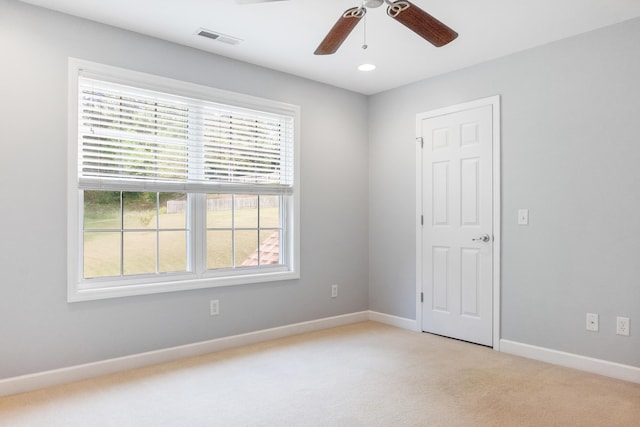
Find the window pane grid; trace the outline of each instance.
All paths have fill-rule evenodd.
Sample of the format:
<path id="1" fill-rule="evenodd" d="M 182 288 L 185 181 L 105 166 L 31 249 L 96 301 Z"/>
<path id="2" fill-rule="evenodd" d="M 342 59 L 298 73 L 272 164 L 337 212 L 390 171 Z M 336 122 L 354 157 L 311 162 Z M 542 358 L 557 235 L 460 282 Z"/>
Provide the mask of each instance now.
<path id="1" fill-rule="evenodd" d="M 207 204 L 220 212 L 224 209 L 230 213 L 230 224 L 226 226 L 212 226 L 209 221 L 207 225 L 207 238 L 212 239 L 216 234 L 229 233 L 231 238 L 227 242 L 228 246 L 220 248 L 212 243 L 208 245 L 208 250 L 227 251 L 230 255 L 231 261 L 228 267 L 233 269 L 250 267 L 259 268 L 265 265 L 282 264 L 280 241 L 283 230 L 281 212 L 282 196 L 265 195 L 255 196 L 234 194 L 221 200 L 225 203 L 219 203 L 221 195 L 209 195 Z M 208 254 L 208 259 L 219 259 L 220 253 Z M 217 269 L 217 264 L 208 262 L 207 269 Z M 254 222 L 254 226 L 241 225 Z M 208 201 L 218 201 L 215 205 L 211 203 Z M 268 215 L 274 217 L 264 219 Z M 265 221 L 265 226 L 260 225 Z M 208 220 L 212 217 L 207 215 Z"/>
<path id="2" fill-rule="evenodd" d="M 183 227 L 166 227 L 161 225 L 161 218 L 172 215 L 167 209 L 160 210 L 161 193 L 117 192 L 117 199 L 119 228 L 100 228 L 87 221 L 84 222 L 84 251 L 83 275 L 84 279 L 109 276 L 120 277 L 143 274 L 159 274 L 169 270 L 161 265 L 183 265 L 178 271 L 188 271 L 187 248 L 186 242 L 190 231 L 186 226 L 186 220 Z M 103 211 L 113 209 L 113 192 L 108 192 L 112 200 L 104 201 L 100 191 L 85 191 L 85 212 L 94 210 L 93 216 L 113 217 L 109 212 L 105 215 Z M 116 251 L 118 260 L 118 273 L 111 269 L 108 274 L 102 273 L 101 261 L 97 255 L 101 253 L 104 245 L 113 240 L 117 235 L 118 247 L 117 252 L 111 244 L 110 255 L 101 255 L 110 259 L 112 264 Z M 165 260 L 162 256 L 170 255 L 174 258 Z M 171 195 L 164 193 L 163 198 L 169 199 Z M 100 225 L 98 219 L 95 224 Z M 168 205 L 171 200 L 166 200 Z"/>

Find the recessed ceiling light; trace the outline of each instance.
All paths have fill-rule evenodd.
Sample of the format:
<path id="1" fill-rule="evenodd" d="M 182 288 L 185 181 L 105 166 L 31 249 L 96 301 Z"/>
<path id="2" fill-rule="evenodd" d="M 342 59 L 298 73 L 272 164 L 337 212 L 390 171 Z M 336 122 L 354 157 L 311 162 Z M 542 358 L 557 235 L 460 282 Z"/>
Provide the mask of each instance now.
<path id="1" fill-rule="evenodd" d="M 358 65 L 358 70 L 363 71 L 372 71 L 376 69 L 376 66 L 372 64 L 363 64 L 359 66 Z"/>

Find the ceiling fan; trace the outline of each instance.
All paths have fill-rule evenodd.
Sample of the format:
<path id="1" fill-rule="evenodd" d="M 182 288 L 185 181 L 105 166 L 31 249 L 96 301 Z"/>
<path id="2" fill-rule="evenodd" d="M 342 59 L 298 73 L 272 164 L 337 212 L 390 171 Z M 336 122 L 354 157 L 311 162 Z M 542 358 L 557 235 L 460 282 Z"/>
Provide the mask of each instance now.
<path id="1" fill-rule="evenodd" d="M 375 8 L 380 6 L 384 3 L 388 4 L 387 15 L 399 22 L 435 46 L 440 47 L 445 45 L 457 38 L 458 34 L 446 25 L 411 2 L 406 0 L 364 0 L 360 6 L 351 8 L 345 11 L 319 45 L 314 54 L 319 55 L 327 55 L 335 53 L 357 24 L 365 15 L 368 8 Z"/>
<path id="2" fill-rule="evenodd" d="M 408 0 L 363 0 L 361 5 L 346 10 L 331 29 L 314 52 L 315 55 L 329 55 L 335 53 L 366 13 L 368 8 L 376 8 L 385 3 L 388 5 L 387 15 L 399 22 L 435 46 L 441 47 L 449 43 L 458 37 L 458 33 Z M 235 0 L 240 4 L 271 2 L 284 0 Z"/>

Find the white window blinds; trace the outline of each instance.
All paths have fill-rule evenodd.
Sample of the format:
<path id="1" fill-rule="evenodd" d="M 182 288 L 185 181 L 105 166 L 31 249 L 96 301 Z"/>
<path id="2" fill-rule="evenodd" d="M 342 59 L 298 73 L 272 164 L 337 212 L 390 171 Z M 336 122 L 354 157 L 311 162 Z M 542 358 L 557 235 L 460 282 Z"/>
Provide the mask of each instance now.
<path id="1" fill-rule="evenodd" d="M 282 194 L 291 193 L 294 181 L 293 173 L 294 117 L 286 115 L 264 112 L 114 83 L 80 75 L 78 92 L 79 186 L 83 189 L 131 188 L 158 191 L 244 192 Z"/>

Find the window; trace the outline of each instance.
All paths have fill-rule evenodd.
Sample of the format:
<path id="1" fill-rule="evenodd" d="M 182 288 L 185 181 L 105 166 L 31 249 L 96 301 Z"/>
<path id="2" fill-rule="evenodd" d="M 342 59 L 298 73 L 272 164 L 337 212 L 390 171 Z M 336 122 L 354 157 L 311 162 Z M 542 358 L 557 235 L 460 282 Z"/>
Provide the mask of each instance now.
<path id="1" fill-rule="evenodd" d="M 74 301 L 299 278 L 297 141 L 298 107 L 70 58 L 69 179 L 69 300 Z"/>

